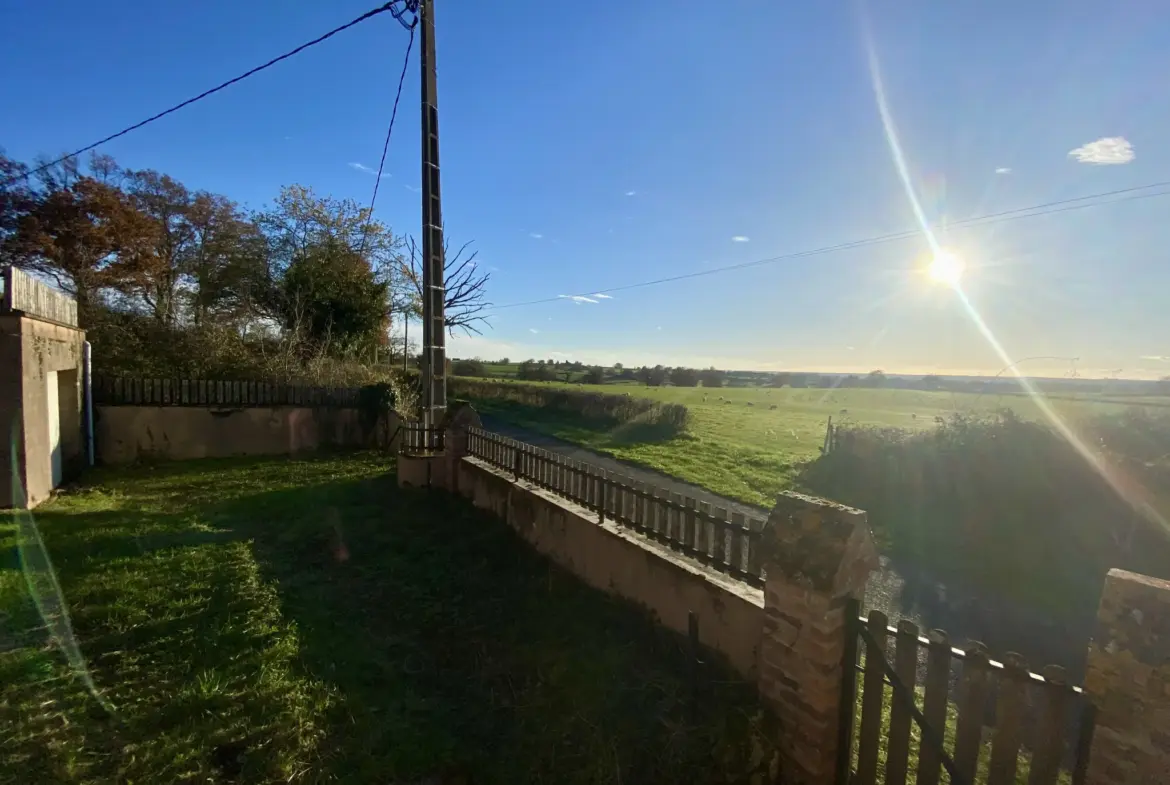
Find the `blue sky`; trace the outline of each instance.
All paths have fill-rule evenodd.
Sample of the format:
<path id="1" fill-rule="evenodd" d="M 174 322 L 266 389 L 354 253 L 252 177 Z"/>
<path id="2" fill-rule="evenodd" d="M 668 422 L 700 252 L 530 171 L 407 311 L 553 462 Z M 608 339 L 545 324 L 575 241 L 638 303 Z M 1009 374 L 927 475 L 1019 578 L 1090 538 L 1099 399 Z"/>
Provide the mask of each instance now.
<path id="1" fill-rule="evenodd" d="M 637 0 L 619 6 L 546 0 L 439 0 L 437 12 L 444 218 L 452 242 L 475 240 L 483 264 L 493 269 L 490 299 L 498 305 L 609 288 L 911 229 L 917 225 L 878 110 L 867 37 L 906 160 L 908 180 L 932 223 L 1170 179 L 1169 19 L 1157 3 L 896 1 L 823 3 L 735 0 L 690 10 L 675 1 Z M 594 303 L 557 302 L 498 310 L 483 338 L 452 340 L 451 354 L 770 368 L 994 373 L 1004 365 L 954 291 L 921 274 L 931 246 L 919 238 L 620 292 Z M 76 148 L 247 69 L 375 6 L 374 0 L 166 2 L 0 2 L 0 145 L 18 159 Z M 966 259 L 965 295 L 1010 357 L 1077 357 L 1080 374 L 1170 375 L 1170 196 L 947 233 L 940 240 Z M 336 196 L 368 200 L 389 113 L 407 34 L 385 14 L 279 66 L 104 148 L 126 166 L 165 170 L 185 182 L 259 208 L 284 184 L 301 183 Z M 418 233 L 418 78 L 411 67 L 377 211 L 396 231 Z M 1034 374 L 1065 374 L 1068 360 L 1040 360 L 1021 366 Z"/>

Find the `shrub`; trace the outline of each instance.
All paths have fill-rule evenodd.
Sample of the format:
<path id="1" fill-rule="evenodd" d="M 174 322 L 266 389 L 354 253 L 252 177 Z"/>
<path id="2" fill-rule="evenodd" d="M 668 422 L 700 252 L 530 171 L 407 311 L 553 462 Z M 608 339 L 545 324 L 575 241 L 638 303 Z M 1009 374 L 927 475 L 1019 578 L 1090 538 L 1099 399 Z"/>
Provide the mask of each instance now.
<path id="1" fill-rule="evenodd" d="M 1170 539 L 1132 499 L 1124 500 L 1064 438 L 1042 423 L 1021 420 L 1009 410 L 990 416 L 953 415 L 931 432 L 914 432 L 891 428 L 850 427 L 839 429 L 833 451 L 805 467 L 800 481 L 811 491 L 866 510 L 875 532 L 896 559 L 987 592 L 1055 612 L 1091 613 L 1097 601 L 1105 571 L 1115 566 L 1155 575 L 1170 573 Z M 1158 451 L 1151 433 L 1161 432 L 1163 451 L 1170 449 L 1170 418 L 1158 419 L 1157 431 L 1144 419 L 1134 416 L 1087 421 L 1078 426 L 1114 473 L 1134 463 L 1133 458 L 1102 446 L 1133 448 L 1134 441 L 1150 456 Z M 1143 463 L 1145 487 L 1167 479 L 1168 473 Z"/>
<path id="2" fill-rule="evenodd" d="M 484 362 L 478 359 L 465 359 L 452 361 L 451 370 L 452 374 L 456 376 L 471 377 L 488 377 L 490 375 Z"/>
<path id="3" fill-rule="evenodd" d="M 688 423 L 689 411 L 683 404 L 661 403 L 643 398 L 570 389 L 457 378 L 449 381 L 450 394 L 473 400 L 500 401 L 558 411 L 598 423 L 616 425 L 636 422 L 640 425 L 661 427 L 675 433 L 684 431 Z"/>

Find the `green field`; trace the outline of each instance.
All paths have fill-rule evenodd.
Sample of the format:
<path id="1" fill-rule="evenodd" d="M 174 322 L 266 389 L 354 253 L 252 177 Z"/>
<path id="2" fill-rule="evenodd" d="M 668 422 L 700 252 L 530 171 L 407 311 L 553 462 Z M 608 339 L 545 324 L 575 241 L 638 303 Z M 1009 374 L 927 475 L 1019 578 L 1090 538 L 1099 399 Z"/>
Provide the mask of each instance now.
<path id="1" fill-rule="evenodd" d="M 359 454 L 338 457 L 210 460 L 92 472 L 84 489 L 73 490 L 27 514 L 0 513 L 0 783 L 343 782 L 715 782 L 742 776 L 760 727 L 754 690 L 711 661 L 699 674 L 702 704 L 692 705 L 691 660 L 682 639 L 658 627 L 643 612 L 588 587 L 539 556 L 506 526 L 457 498 L 398 488 L 385 455 Z M 72 616 L 73 667 L 45 624 L 61 629 L 63 608 Z M 50 577 L 45 550 L 57 569 L 59 592 Z M 35 521 L 46 550 L 39 548 L 31 524 Z"/>
<path id="2" fill-rule="evenodd" d="M 770 507 L 777 492 L 789 487 L 800 465 L 819 456 L 830 417 L 835 424 L 856 424 L 918 429 L 935 427 L 935 418 L 958 412 L 974 412 L 1010 408 L 1025 418 L 1043 417 L 1034 401 L 1022 395 L 985 395 L 893 389 L 808 389 L 744 387 L 710 389 L 629 385 L 559 385 L 555 383 L 530 383 L 611 394 L 627 393 L 660 401 L 686 404 L 691 414 L 687 433 L 663 441 L 630 441 L 619 430 L 602 430 L 565 415 L 484 400 L 474 402 L 482 411 L 664 472 L 729 497 Z M 1119 412 L 1132 405 L 1166 403 L 1166 399 L 1103 402 L 1093 399 L 1060 398 L 1049 401 L 1057 413 L 1074 421 L 1088 413 Z"/>

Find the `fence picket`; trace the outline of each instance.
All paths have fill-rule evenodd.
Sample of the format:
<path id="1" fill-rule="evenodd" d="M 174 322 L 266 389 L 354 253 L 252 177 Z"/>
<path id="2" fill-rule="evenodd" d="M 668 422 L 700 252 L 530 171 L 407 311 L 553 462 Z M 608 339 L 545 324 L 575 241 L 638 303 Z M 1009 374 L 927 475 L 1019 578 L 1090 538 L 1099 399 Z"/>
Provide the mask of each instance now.
<path id="1" fill-rule="evenodd" d="M 1034 736 L 1033 753 L 1029 775 L 1028 785 L 1055 785 L 1058 781 L 1060 765 L 1065 753 L 1065 740 L 1064 731 L 1069 703 L 1066 669 L 1052 665 L 1043 669 L 1042 674 L 1047 683 L 1042 688 L 1042 706 Z"/>
<path id="2" fill-rule="evenodd" d="M 734 512 L 731 517 L 729 548 L 727 560 L 731 574 L 736 577 L 743 577 L 743 572 L 742 568 L 744 552 L 745 515 L 741 512 Z"/>
<path id="3" fill-rule="evenodd" d="M 996 712 L 996 727 L 989 766 L 988 785 L 1013 785 L 1016 780 L 1023 714 L 1026 708 L 1026 693 L 1029 676 L 1026 661 L 1017 653 L 1008 653 L 1004 660 L 1004 667 L 999 679 Z"/>
<path id="4" fill-rule="evenodd" d="M 683 523 L 683 498 L 681 494 L 677 492 L 670 492 L 669 497 L 669 507 L 670 529 L 668 539 L 670 545 L 672 549 L 679 549 L 682 541 L 684 524 Z"/>
<path id="5" fill-rule="evenodd" d="M 871 610 L 866 624 L 874 640 L 866 642 L 860 729 L 858 736 L 858 765 L 855 785 L 876 785 L 879 745 L 885 690 L 884 676 L 880 658 L 885 658 L 888 617 L 879 611 Z"/>
<path id="6" fill-rule="evenodd" d="M 684 522 L 682 544 L 683 552 L 689 556 L 695 556 L 697 553 L 696 543 L 697 533 L 697 501 L 691 497 L 686 497 L 684 501 Z"/>
<path id="7" fill-rule="evenodd" d="M 962 689 L 959 701 L 954 760 L 958 771 L 969 781 L 974 781 L 982 739 L 983 713 L 985 707 L 990 666 L 986 649 L 981 643 L 974 642 L 969 645 L 963 662 Z"/>
<path id="8" fill-rule="evenodd" d="M 906 781 L 911 727 L 911 715 L 904 701 L 896 700 L 892 703 L 886 769 L 886 785 L 904 785 Z M 897 627 L 895 657 L 894 667 L 898 677 L 910 692 L 914 695 L 918 653 L 918 626 L 907 620 L 901 620 Z"/>
<path id="9" fill-rule="evenodd" d="M 696 546 L 696 559 L 705 564 L 711 564 L 711 550 L 713 525 L 711 519 L 711 506 L 709 502 L 700 501 L 698 505 L 698 530 Z"/>
<path id="10" fill-rule="evenodd" d="M 711 521 L 712 553 L 711 562 L 713 567 L 722 572 L 727 572 L 726 559 L 726 535 L 728 516 L 726 508 L 716 506 L 711 509 L 712 516 Z"/>
<path id="11" fill-rule="evenodd" d="M 927 635 L 929 641 L 924 691 L 924 702 L 923 713 L 929 725 L 939 730 L 939 735 L 943 736 L 946 723 L 950 672 L 952 652 L 949 637 L 942 630 L 934 630 Z M 940 753 L 934 746 L 924 742 L 920 746 L 916 785 L 938 785 L 942 760 Z"/>

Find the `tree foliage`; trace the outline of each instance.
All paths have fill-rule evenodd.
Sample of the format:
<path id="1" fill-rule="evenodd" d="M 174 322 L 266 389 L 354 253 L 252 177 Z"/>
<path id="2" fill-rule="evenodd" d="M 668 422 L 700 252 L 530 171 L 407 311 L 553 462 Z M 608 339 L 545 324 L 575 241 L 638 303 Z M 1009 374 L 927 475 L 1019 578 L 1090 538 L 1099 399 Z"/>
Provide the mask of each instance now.
<path id="1" fill-rule="evenodd" d="M 82 321 L 95 345 L 95 361 L 104 372 L 171 374 L 197 366 L 207 373 L 238 374 L 241 364 L 272 367 L 278 355 L 303 366 L 311 358 L 374 357 L 373 348 L 388 344 L 391 330 L 418 310 L 419 274 L 404 255 L 407 245 L 357 201 L 320 195 L 302 185 L 287 186 L 262 210 L 248 211 L 223 195 L 192 189 L 163 172 L 123 169 L 110 157 L 93 155 L 83 167 L 74 158 L 27 178 L 29 167 L 0 153 L 0 262 L 21 266 L 78 299 Z M 466 245 L 449 261 L 449 327 L 481 325 L 487 274 L 477 272 L 474 254 L 465 255 Z"/>

